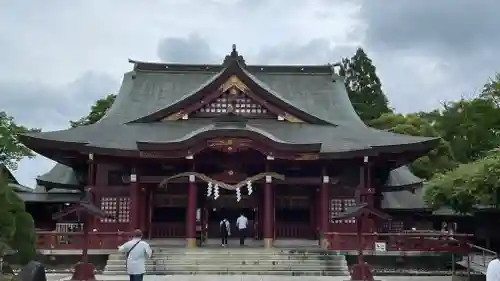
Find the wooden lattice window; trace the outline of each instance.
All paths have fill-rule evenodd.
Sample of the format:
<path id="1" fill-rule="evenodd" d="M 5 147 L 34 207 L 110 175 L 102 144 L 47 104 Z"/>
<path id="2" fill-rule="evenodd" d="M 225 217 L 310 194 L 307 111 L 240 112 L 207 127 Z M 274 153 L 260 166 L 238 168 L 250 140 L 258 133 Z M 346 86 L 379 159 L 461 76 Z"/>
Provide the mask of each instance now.
<path id="1" fill-rule="evenodd" d="M 101 200 L 101 209 L 108 214 L 115 218 L 102 218 L 101 221 L 103 223 L 128 223 L 130 220 L 130 198 L 126 197 L 102 197 Z"/>
<path id="2" fill-rule="evenodd" d="M 342 223 L 346 223 L 351 224 L 356 223 L 356 219 L 352 218 L 345 219 L 339 220 L 333 219 L 338 215 L 346 210 L 346 207 L 352 206 L 356 204 L 356 200 L 354 199 L 331 199 L 330 202 L 330 222 L 336 224 Z"/>
<path id="3" fill-rule="evenodd" d="M 212 102 L 199 109 L 195 114 L 195 116 L 212 116 L 224 114 L 231 112 L 237 115 L 244 116 L 248 116 L 270 118 L 275 118 L 267 109 L 249 97 L 243 92 L 236 88 L 231 88 L 225 92 L 220 96 Z"/>
<path id="4" fill-rule="evenodd" d="M 117 198 L 111 197 L 102 197 L 101 200 L 101 209 L 107 214 L 111 216 L 116 216 L 118 208 L 117 203 Z M 112 223 L 116 222 L 116 220 L 111 218 L 101 218 L 101 222 L 104 223 Z"/>
<path id="5" fill-rule="evenodd" d="M 330 202 L 330 222 L 335 224 L 340 222 L 341 221 L 337 220 L 333 218 L 337 216 L 343 211 L 342 200 L 343 199 L 331 199 Z"/>
<path id="6" fill-rule="evenodd" d="M 118 218 L 118 222 L 121 223 L 126 223 L 130 222 L 130 198 L 126 197 L 123 197 L 119 198 L 119 203 Z"/>
<path id="7" fill-rule="evenodd" d="M 345 199 L 343 200 L 344 206 L 344 212 L 347 207 L 348 207 L 356 205 L 356 200 L 354 199 Z M 354 218 L 349 218 L 344 220 L 344 223 L 354 224 L 356 223 L 356 219 Z"/>

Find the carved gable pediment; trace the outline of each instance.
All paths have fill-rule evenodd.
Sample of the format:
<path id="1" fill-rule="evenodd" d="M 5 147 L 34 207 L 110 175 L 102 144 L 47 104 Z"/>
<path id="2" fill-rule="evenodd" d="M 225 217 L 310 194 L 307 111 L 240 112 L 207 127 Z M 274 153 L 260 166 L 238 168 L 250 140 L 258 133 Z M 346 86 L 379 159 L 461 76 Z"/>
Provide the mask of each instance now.
<path id="1" fill-rule="evenodd" d="M 290 122 L 303 122 L 303 121 L 289 114 L 285 111 L 277 108 L 271 105 L 266 101 L 257 95 L 240 79 L 235 75 L 231 75 L 225 82 L 221 84 L 216 93 L 208 94 L 200 101 L 188 107 L 165 118 L 164 120 L 173 120 L 193 118 L 214 117 L 231 113 L 242 117 L 255 118 L 286 120 Z"/>

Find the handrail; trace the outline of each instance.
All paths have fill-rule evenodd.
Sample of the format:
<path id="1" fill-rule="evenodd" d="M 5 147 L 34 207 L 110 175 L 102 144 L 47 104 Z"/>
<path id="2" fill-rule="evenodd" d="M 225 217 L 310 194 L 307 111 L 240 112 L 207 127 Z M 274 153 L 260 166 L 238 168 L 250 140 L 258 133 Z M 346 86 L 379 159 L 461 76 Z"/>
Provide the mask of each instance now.
<path id="1" fill-rule="evenodd" d="M 471 258 L 470 253 L 469 255 L 470 263 L 475 264 L 481 268 L 484 274 L 490 261 L 497 257 L 497 253 L 495 251 L 476 245 L 470 243 L 466 243 L 470 248 L 479 250 L 481 253 L 479 257 L 479 261 L 478 259 Z"/>
<path id="2" fill-rule="evenodd" d="M 474 244 L 468 243 L 467 244 L 468 246 L 474 249 L 477 249 L 491 254 L 496 256 L 498 254 L 494 251 L 480 246 Z"/>

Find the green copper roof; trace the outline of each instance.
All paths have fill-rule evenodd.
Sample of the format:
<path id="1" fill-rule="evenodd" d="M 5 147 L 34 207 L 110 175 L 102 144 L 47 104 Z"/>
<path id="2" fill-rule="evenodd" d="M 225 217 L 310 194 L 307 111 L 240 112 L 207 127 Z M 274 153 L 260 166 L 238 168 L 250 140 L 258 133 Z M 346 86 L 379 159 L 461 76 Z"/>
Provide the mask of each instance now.
<path id="1" fill-rule="evenodd" d="M 321 144 L 321 153 L 331 153 L 361 151 L 412 144 L 426 144 L 431 147 L 435 139 L 416 137 L 375 130 L 370 128 L 363 129 L 340 126 L 318 125 L 299 123 L 295 123 L 273 120 L 249 120 L 245 127 L 235 126 L 219 127 L 209 119 L 203 120 L 184 120 L 150 123 L 113 124 L 102 122 L 91 125 L 74 128 L 67 130 L 29 134 L 28 136 L 39 139 L 79 143 L 87 143 L 87 147 L 93 147 L 124 150 L 137 150 L 137 142 L 168 143 L 184 141 L 198 134 L 211 131 L 245 131 L 257 133 L 278 143 L 295 144 Z M 42 176 L 39 180 L 43 180 Z"/>
<path id="2" fill-rule="evenodd" d="M 247 66 L 242 71 L 247 75 L 258 85 L 266 90 L 274 97 L 294 107 L 320 119 L 333 124 L 344 124 L 352 126 L 364 126 L 349 101 L 342 79 L 338 79 L 334 82 L 328 66 L 319 66 L 313 69 L 320 72 L 306 72 L 296 71 L 301 67 L 293 66 L 282 66 L 278 68 L 274 68 L 267 66 Z M 122 123 L 130 122 L 169 107 L 193 95 L 215 80 L 226 69 L 219 67 L 209 67 L 205 68 L 201 66 L 193 67 L 187 65 L 169 69 L 167 63 L 163 71 L 136 70 L 125 74 L 120 91 L 115 102 L 109 112 L 101 122 Z"/>

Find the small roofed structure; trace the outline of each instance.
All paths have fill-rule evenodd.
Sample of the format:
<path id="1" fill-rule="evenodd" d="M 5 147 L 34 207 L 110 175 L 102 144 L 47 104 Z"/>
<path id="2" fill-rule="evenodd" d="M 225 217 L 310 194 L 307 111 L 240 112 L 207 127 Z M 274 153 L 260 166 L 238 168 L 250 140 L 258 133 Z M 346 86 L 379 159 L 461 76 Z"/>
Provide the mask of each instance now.
<path id="1" fill-rule="evenodd" d="M 385 220 L 390 220 L 390 216 L 378 210 L 371 207 L 365 203 L 362 203 L 347 207 L 345 211 L 332 218 L 338 220 L 351 218 L 355 218 L 357 227 L 358 247 L 358 263 L 352 266 L 351 275 L 351 280 L 362 281 L 373 281 L 373 274 L 370 266 L 364 262 L 363 251 L 363 228 L 362 223 L 364 218 L 370 217 L 370 216 Z"/>
<path id="2" fill-rule="evenodd" d="M 75 265 L 73 274 L 71 280 L 95 280 L 95 269 L 93 264 L 88 262 L 88 252 L 90 244 L 89 229 L 91 226 L 90 221 L 95 218 L 109 218 L 113 219 L 115 217 L 103 211 L 92 202 L 91 193 L 87 191 L 82 199 L 82 200 L 63 210 L 53 215 L 53 219 L 59 219 L 77 212 L 85 223 L 83 229 L 83 234 L 82 257 L 81 261 Z"/>

